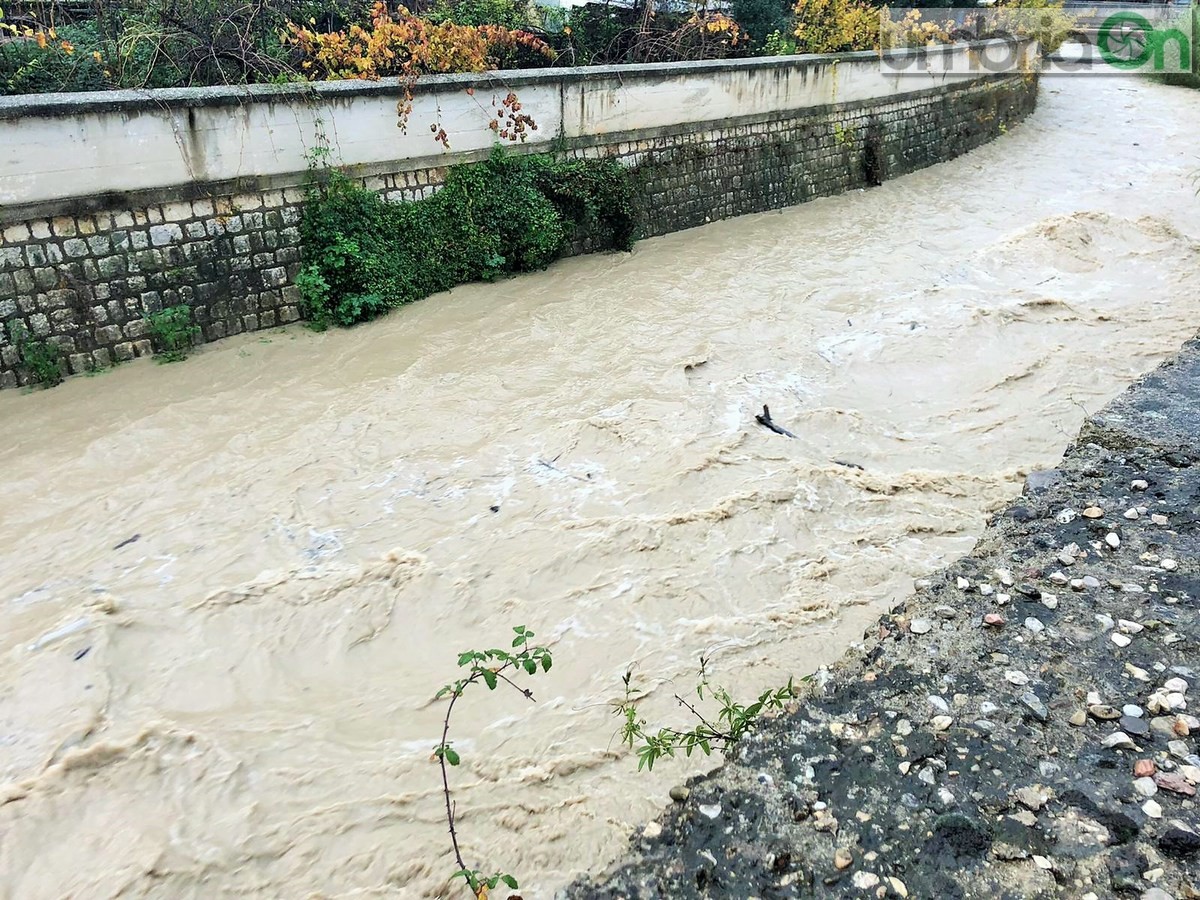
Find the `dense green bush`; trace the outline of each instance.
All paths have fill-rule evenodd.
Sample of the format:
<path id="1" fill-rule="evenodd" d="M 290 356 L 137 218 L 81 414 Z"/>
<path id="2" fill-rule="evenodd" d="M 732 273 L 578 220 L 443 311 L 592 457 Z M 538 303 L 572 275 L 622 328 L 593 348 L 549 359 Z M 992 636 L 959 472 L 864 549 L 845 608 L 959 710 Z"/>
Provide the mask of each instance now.
<path id="1" fill-rule="evenodd" d="M 322 30 L 337 30 L 365 20 L 371 0 L 188 0 L 113 0 L 95 4 L 89 16 L 49 31 L 54 16 L 12 16 L 8 23 L 55 36 L 42 45 L 32 37 L 12 36 L 0 41 L 0 93 L 31 93 L 132 88 L 156 88 L 292 80 L 300 77 L 291 50 L 282 46 L 280 36 L 289 21 L 309 23 Z"/>
<path id="2" fill-rule="evenodd" d="M 638 10 L 604 3 L 569 7 L 540 7 L 548 39 L 569 65 L 601 65 L 634 61 L 635 50 L 639 42 L 647 36 L 646 29 L 641 27 L 641 18 Z M 678 25 L 682 18 L 679 14 L 666 13 L 663 18 L 671 20 L 668 24 L 655 20 L 656 29 L 661 30 Z"/>
<path id="3" fill-rule="evenodd" d="M 732 9 L 733 17 L 750 36 L 756 46 L 761 46 L 773 32 L 787 31 L 792 17 L 792 4 L 786 0 L 733 0 Z"/>
<path id="4" fill-rule="evenodd" d="M 493 24 L 512 29 L 519 29 L 528 27 L 530 23 L 528 4 L 519 0 L 439 0 L 425 13 L 425 17 L 435 23 L 451 21 L 459 25 L 479 26 Z"/>
<path id="5" fill-rule="evenodd" d="M 92 54 L 104 45 L 95 22 L 57 28 L 57 40 L 51 41 L 43 48 L 33 39 L 0 36 L 0 94 L 38 93 L 68 91 L 106 90 L 112 86 L 110 78 L 105 73 L 105 66 Z M 65 41 L 73 48 L 68 53 L 61 42 Z"/>
<path id="6" fill-rule="evenodd" d="M 344 33 L 353 25 L 370 26 L 373 0 L 99 0 L 73 7 L 73 24 L 54 0 L 24 5 L 8 24 L 20 26 L 20 34 L 0 40 L 0 94 L 284 82 L 307 79 L 306 58 L 296 42 L 283 39 L 292 23 L 314 34 Z M 648 12 L 645 0 L 627 6 L 596 2 L 570 8 L 538 6 L 536 0 L 414 0 L 406 5 L 435 25 L 449 23 L 464 27 L 491 26 L 527 32 L 556 50 L 558 64 L 579 65 L 719 58 L 753 53 L 776 27 L 786 31 L 788 0 L 734 0 L 732 11 L 745 27 L 736 29 L 724 11 L 701 4 Z M 489 63 L 498 69 L 546 67 L 548 56 L 524 41 L 508 44 L 496 41 Z"/>
<path id="7" fill-rule="evenodd" d="M 338 172 L 329 172 L 310 198 L 302 222 L 304 267 L 298 279 L 306 317 L 318 329 L 333 324 L 348 326 L 374 317 L 390 308 L 464 283 L 544 268 L 574 240 L 586 238 L 597 248 L 629 249 L 634 241 L 633 187 L 631 174 L 616 162 L 597 160 L 560 161 L 548 156 L 510 156 L 497 150 L 487 162 L 453 168 L 441 190 L 424 200 L 404 203 L 388 203 Z"/>
<path id="8" fill-rule="evenodd" d="M 19 367 L 32 382 L 47 387 L 54 387 L 64 380 L 64 368 L 61 347 L 33 337 L 19 320 L 8 325 L 9 336 L 12 344 L 16 347 Z"/>
<path id="9" fill-rule="evenodd" d="M 352 23 L 365 21 L 373 0 L 284 0 L 273 4 L 276 20 L 281 18 L 300 23 L 309 23 L 325 31 L 333 31 L 345 29 Z"/>
<path id="10" fill-rule="evenodd" d="M 149 332 L 160 363 L 178 362 L 187 358 L 188 351 L 201 334 L 201 330 L 194 322 L 193 310 L 186 304 L 178 304 L 148 315 Z"/>
<path id="11" fill-rule="evenodd" d="M 273 80 L 292 71 L 288 53 L 280 44 L 279 33 L 293 13 L 298 15 L 310 10 L 293 0 L 277 3 L 255 0 L 147 0 L 139 4 L 120 3 L 105 7 L 98 20 L 108 45 L 101 49 L 116 84 L 122 87 L 169 87 L 208 84 L 223 84 Z"/>

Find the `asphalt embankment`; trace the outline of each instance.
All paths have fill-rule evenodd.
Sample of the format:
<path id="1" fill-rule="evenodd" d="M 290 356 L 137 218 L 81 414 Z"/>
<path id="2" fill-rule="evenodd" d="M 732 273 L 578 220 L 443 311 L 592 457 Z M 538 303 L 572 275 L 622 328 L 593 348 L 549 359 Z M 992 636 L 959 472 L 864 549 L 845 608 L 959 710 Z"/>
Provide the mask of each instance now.
<path id="1" fill-rule="evenodd" d="M 856 896 L 934 898 L 1144 897 L 1153 900 L 1200 897 L 1200 755 L 1200 340 L 1195 340 L 1087 421 L 1057 468 L 1029 476 L 1023 495 L 994 517 L 971 554 L 924 582 L 906 603 L 884 616 L 792 712 L 764 723 L 720 770 L 692 781 L 657 821 L 638 830 L 626 855 L 604 873 L 565 889 L 566 898 L 768 898 Z"/>

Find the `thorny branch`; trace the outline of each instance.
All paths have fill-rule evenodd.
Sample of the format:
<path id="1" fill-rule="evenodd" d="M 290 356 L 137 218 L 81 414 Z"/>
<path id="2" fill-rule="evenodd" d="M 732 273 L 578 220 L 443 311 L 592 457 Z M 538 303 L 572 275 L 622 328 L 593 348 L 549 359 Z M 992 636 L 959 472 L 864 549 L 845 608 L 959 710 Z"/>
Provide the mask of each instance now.
<path id="1" fill-rule="evenodd" d="M 508 674 L 523 672 L 531 676 L 539 672 L 548 672 L 553 664 L 549 648 L 528 644 L 534 633 L 523 626 L 514 629 L 512 650 L 495 649 L 480 651 L 465 651 L 459 655 L 458 665 L 470 669 L 467 676 L 442 688 L 434 698 L 450 697 L 444 718 L 441 740 L 433 752 L 440 765 L 446 818 L 457 869 L 453 877 L 461 878 L 477 898 L 483 898 L 501 882 L 514 890 L 519 886 L 516 878 L 502 871 L 487 876 L 480 870 L 468 866 L 463 856 L 458 834 L 456 811 L 449 782 L 449 768 L 460 764 L 460 758 L 449 739 L 450 726 L 456 704 L 470 686 L 482 682 L 491 691 L 502 681 L 530 701 L 535 701 L 532 691 L 517 684 Z"/>
<path id="2" fill-rule="evenodd" d="M 709 756 L 715 749 L 726 753 L 753 728 L 758 718 L 767 711 L 781 709 L 796 696 L 795 684 L 791 679 L 781 688 L 765 691 L 752 704 L 737 703 L 723 687 L 709 685 L 706 658 L 700 661 L 699 678 L 695 691 L 698 702 L 704 702 L 706 692 L 718 705 L 715 724 L 702 714 L 697 705 L 676 693 L 673 698 L 694 716 L 699 724 L 688 730 L 666 727 L 647 731 L 647 723 L 636 708 L 639 700 L 632 685 L 632 670 L 623 676 L 625 696 L 615 711 L 623 720 L 620 732 L 623 744 L 635 750 L 639 758 L 638 769 L 651 769 L 660 758 L 674 756 L 681 750 L 687 756 L 698 750 Z"/>

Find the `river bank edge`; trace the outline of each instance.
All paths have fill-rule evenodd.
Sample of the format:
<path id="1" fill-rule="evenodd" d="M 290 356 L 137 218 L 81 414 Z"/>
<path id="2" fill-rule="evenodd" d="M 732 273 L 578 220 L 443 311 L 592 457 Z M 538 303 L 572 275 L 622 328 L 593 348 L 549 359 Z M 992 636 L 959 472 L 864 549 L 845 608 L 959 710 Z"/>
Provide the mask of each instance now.
<path id="1" fill-rule="evenodd" d="M 577 881 L 558 893 L 563 900 L 638 898 L 916 897 L 1090 898 L 1126 896 L 1157 900 L 1200 897 L 1200 812 L 1195 797 L 1200 775 L 1200 609 L 1200 338 L 1196 338 L 1086 421 L 1056 468 L 1029 475 L 1022 495 L 993 517 L 970 554 L 918 584 L 915 594 L 879 620 L 790 712 L 763 723 L 718 770 L 691 780 L 661 817 L 633 833 L 627 854 L 602 873 Z"/>

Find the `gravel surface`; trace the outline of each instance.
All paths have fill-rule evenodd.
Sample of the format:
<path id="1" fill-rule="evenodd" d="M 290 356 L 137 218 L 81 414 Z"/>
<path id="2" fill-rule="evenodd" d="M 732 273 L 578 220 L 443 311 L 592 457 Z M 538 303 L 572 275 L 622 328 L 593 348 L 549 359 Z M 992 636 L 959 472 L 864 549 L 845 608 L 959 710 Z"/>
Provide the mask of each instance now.
<path id="1" fill-rule="evenodd" d="M 1065 897 L 1200 898 L 1200 813 L 1195 796 L 1200 777 L 1200 526 L 1200 341 L 1195 341 L 1087 422 L 1057 469 L 1030 475 L 1023 496 L 995 517 L 970 555 L 926 581 L 908 602 L 884 617 L 793 711 L 765 723 L 722 768 L 671 792 L 677 799 L 658 820 L 635 833 L 628 854 L 603 874 L 565 889 L 562 898 Z"/>

